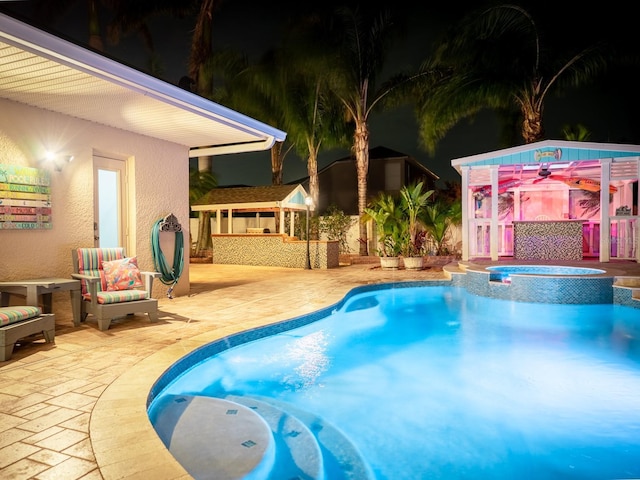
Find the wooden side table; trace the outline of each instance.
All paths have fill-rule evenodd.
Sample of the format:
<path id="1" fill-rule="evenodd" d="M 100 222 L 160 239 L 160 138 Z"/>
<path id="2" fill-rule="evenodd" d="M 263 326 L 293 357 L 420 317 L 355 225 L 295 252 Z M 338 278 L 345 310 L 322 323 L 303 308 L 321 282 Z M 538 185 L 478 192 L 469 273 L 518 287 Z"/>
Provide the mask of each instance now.
<path id="1" fill-rule="evenodd" d="M 80 280 L 61 278 L 38 278 L 40 279 L 17 280 L 4 282 L 0 282 L 0 306 L 9 306 L 10 295 L 18 295 L 26 297 L 26 305 L 35 306 L 39 306 L 39 297 L 42 296 L 43 313 L 52 313 L 52 293 L 60 291 L 70 291 L 71 302 L 74 326 L 79 326 L 81 319 L 81 284 Z"/>

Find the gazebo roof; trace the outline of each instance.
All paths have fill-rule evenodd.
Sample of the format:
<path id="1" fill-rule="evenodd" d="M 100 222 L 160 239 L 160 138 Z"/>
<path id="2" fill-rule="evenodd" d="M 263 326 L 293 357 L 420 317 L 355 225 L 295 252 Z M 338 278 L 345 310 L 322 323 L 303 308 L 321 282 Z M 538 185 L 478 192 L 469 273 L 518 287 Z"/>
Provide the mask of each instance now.
<path id="1" fill-rule="evenodd" d="M 606 159 L 612 162 L 611 177 L 620 179 L 627 178 L 632 179 L 637 178 L 637 161 L 640 156 L 640 145 L 595 143 L 585 142 L 552 140 L 538 142 L 452 160 L 451 165 L 461 174 L 463 166 L 469 168 L 469 185 L 487 185 L 490 181 L 490 167 L 498 167 L 500 179 L 511 178 L 522 180 L 537 178 L 540 168 L 558 175 L 596 179 L 600 179 L 601 162 Z"/>
<path id="2" fill-rule="evenodd" d="M 238 187 L 216 188 L 212 190 L 191 205 L 192 210 L 198 211 L 232 210 L 249 212 L 289 210 L 306 210 L 305 200 L 307 193 L 303 187 L 299 185 L 278 185 L 246 187 Z"/>
<path id="3" fill-rule="evenodd" d="M 545 162 L 578 162 L 605 159 L 616 159 L 640 156 L 640 145 L 614 144 L 556 140 L 543 141 L 456 159 L 451 160 L 451 165 L 460 172 L 462 166 L 477 167 L 482 167 L 498 165 L 511 165 L 534 164 Z"/>

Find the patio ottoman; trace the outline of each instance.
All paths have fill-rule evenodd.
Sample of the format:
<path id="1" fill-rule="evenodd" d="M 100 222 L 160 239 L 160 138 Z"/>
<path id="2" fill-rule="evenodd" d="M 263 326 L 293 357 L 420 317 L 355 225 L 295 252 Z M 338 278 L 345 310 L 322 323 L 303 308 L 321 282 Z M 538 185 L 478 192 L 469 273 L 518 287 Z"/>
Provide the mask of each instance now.
<path id="1" fill-rule="evenodd" d="M 47 343 L 53 343 L 55 335 L 55 314 L 43 314 L 41 307 L 29 306 L 12 306 L 10 307 L 0 307 L 0 361 L 6 361 L 10 359 L 12 354 L 15 343 L 19 340 L 34 334 L 42 333 Z"/>

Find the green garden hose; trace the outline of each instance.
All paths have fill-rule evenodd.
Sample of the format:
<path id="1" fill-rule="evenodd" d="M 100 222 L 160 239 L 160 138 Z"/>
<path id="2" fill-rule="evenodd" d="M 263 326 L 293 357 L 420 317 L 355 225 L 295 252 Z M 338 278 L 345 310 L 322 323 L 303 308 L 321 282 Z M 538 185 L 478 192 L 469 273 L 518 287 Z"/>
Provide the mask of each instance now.
<path id="1" fill-rule="evenodd" d="M 168 298 L 173 298 L 172 292 L 179 279 L 182 274 L 184 266 L 184 243 L 183 234 L 181 228 L 174 228 L 170 231 L 175 231 L 175 241 L 173 263 L 173 267 L 169 267 L 160 246 L 160 235 L 165 219 L 159 219 L 154 225 L 152 231 L 151 240 L 152 252 L 155 269 L 161 274 L 160 281 L 166 285 L 171 285 L 167 293 Z"/>

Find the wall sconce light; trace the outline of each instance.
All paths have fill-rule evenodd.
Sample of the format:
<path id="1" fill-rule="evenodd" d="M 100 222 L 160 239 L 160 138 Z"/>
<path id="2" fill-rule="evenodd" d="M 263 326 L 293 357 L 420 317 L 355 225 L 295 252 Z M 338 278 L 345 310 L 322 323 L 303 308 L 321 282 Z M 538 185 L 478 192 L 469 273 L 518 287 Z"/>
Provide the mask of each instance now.
<path id="1" fill-rule="evenodd" d="M 51 152 L 47 152 L 45 156 L 44 163 L 54 168 L 56 172 L 61 172 L 65 165 L 73 161 L 74 157 L 73 155 L 66 155 L 58 154 Z"/>

